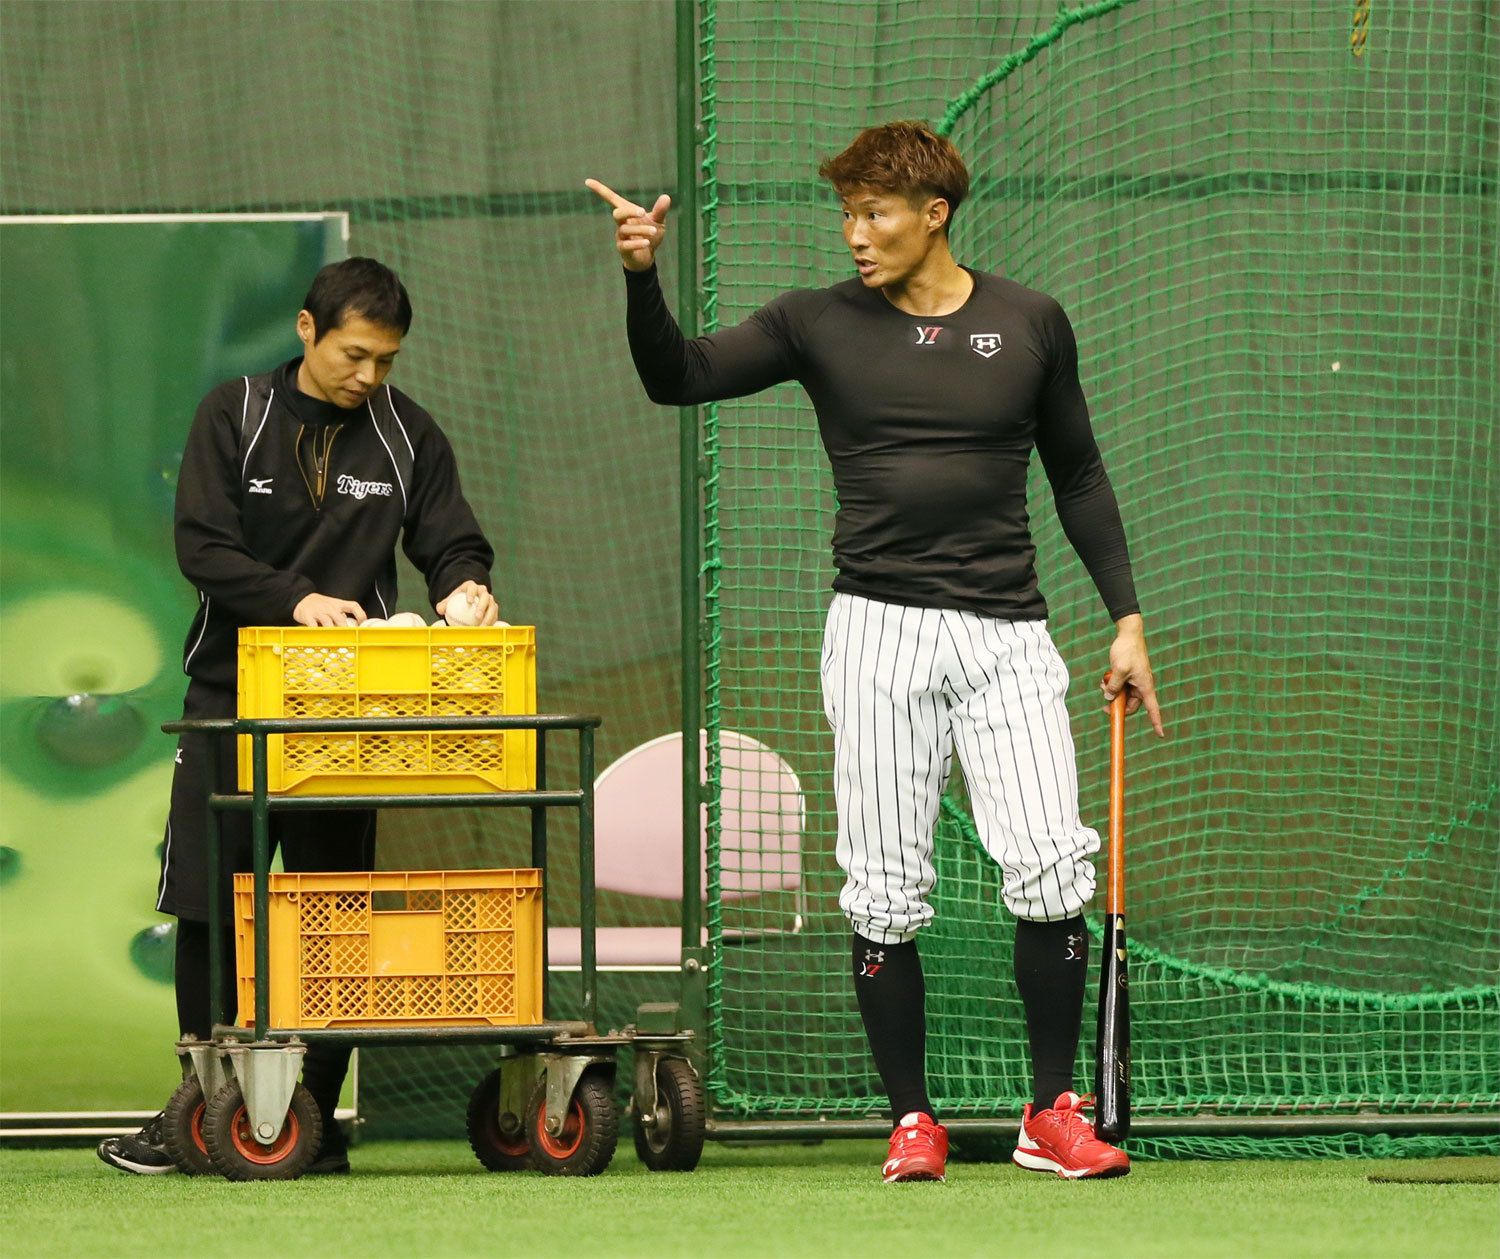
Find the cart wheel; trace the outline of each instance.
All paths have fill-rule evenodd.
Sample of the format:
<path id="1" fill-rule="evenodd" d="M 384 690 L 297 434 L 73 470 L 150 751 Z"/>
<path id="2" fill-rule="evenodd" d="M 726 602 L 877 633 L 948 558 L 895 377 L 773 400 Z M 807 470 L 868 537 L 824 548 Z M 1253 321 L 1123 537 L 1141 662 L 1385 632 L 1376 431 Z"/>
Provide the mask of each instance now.
<path id="1" fill-rule="evenodd" d="M 524 1116 L 509 1114 L 502 1117 L 499 1113 L 501 1071 L 497 1068 L 482 1079 L 472 1094 L 467 1108 L 467 1130 L 470 1145 L 482 1165 L 489 1170 L 497 1172 L 523 1170 L 531 1166 L 530 1150 Z"/>
<path id="2" fill-rule="evenodd" d="M 209 1153 L 203 1131 L 206 1103 L 200 1082 L 195 1074 L 184 1078 L 166 1105 L 163 1118 L 163 1133 L 166 1148 L 178 1169 L 189 1175 L 212 1175 L 218 1172 Z"/>
<path id="3" fill-rule="evenodd" d="M 279 1136 L 269 1145 L 259 1142 L 254 1135 L 238 1081 L 232 1079 L 225 1083 L 208 1103 L 203 1122 L 204 1139 L 215 1169 L 231 1181 L 284 1180 L 299 1178 L 315 1158 L 323 1138 L 320 1112 L 307 1089 L 299 1084 L 294 1089 L 285 1123 Z"/>
<path id="4" fill-rule="evenodd" d="M 662 1058 L 656 1068 L 657 1101 L 654 1124 L 646 1125 L 637 1116 L 634 1135 L 636 1151 L 641 1161 L 652 1171 L 691 1171 L 698 1165 L 704 1145 L 706 1125 L 706 1101 L 700 1079 L 686 1060 L 678 1058 Z"/>
<path id="5" fill-rule="evenodd" d="M 611 1089 L 599 1072 L 589 1072 L 582 1076 L 569 1103 L 568 1113 L 562 1131 L 554 1136 L 545 1129 L 546 1080 L 540 1082 L 527 1107 L 525 1131 L 530 1143 L 530 1164 L 534 1169 L 553 1175 L 587 1176 L 601 1173 L 612 1159 L 618 1138 L 618 1115 Z"/>

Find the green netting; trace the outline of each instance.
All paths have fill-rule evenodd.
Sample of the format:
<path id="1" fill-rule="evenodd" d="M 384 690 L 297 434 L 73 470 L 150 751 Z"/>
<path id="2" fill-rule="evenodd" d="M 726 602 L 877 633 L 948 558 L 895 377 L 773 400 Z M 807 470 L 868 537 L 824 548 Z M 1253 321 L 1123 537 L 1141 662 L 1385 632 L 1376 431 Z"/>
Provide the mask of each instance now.
<path id="1" fill-rule="evenodd" d="M 978 6 L 925 1 L 867 6 L 803 3 L 773 24 L 754 5 L 714 5 L 705 18 L 709 297 L 716 321 L 732 324 L 781 289 L 834 282 L 848 273 L 835 204 L 810 173 L 864 124 L 900 115 L 940 119 L 970 163 L 976 190 L 955 221 L 956 256 L 1058 295 L 1077 326 L 1086 391 L 1130 534 L 1171 741 L 1131 735 L 1128 838 L 1137 1113 L 1492 1110 L 1500 1101 L 1500 709 L 1482 650 L 1500 628 L 1496 425 L 1500 34 L 1482 4 L 1374 3 L 1355 55 L 1352 9 L 1274 3 Z M 847 930 L 835 912 L 830 748 L 816 692 L 833 498 L 809 404 L 790 387 L 714 409 L 709 419 L 710 723 L 760 737 L 798 769 L 808 800 L 806 879 L 816 909 L 799 934 L 740 941 L 733 931 L 784 927 L 776 911 L 726 904 L 713 987 L 713 1090 L 718 1103 L 744 1116 L 868 1113 L 877 1094 L 847 975 Z M 1012 1115 L 1030 1083 L 996 872 L 979 848 L 959 788 L 939 823 L 937 921 L 924 936 L 933 1095 L 949 1115 Z M 1072 706 L 1088 820 L 1104 823 L 1107 734 L 1091 681 L 1104 668 L 1110 627 L 1087 577 L 1063 540 L 1037 467 L 1029 490 L 1052 632 L 1076 676 Z M 1376 1152 L 1370 1140 L 1315 1139 L 1258 1146 L 1275 1153 Z M 1177 1139 L 1140 1144 L 1149 1152 L 1243 1153 L 1244 1141 Z M 754 827 L 719 835 L 724 866 L 756 864 Z"/>
<path id="2" fill-rule="evenodd" d="M 703 311 L 709 324 L 735 322 L 783 288 L 841 280 L 848 271 L 833 203 L 812 172 L 861 127 L 890 117 L 946 118 L 977 179 L 954 236 L 961 258 L 1056 293 L 1073 315 L 1103 447 L 1124 506 L 1174 738 L 1160 747 L 1132 739 L 1131 900 L 1139 1101 L 1143 1112 L 1494 1108 L 1500 1101 L 1500 825 L 1497 821 L 1497 703 L 1481 649 L 1500 629 L 1495 460 L 1500 36 L 1484 3 L 1373 2 L 1362 57 L 1349 51 L 1353 6 L 1099 4 L 1059 18 L 1053 0 L 893 0 L 867 5 L 801 0 L 701 6 Z M 2 2 L 0 208 L 4 213 L 349 210 L 352 250 L 389 260 L 411 287 L 418 315 L 396 378 L 454 437 L 468 490 L 498 547 L 497 582 L 508 617 L 538 624 L 542 705 L 602 711 L 600 764 L 679 725 L 676 422 L 641 397 L 621 331 L 622 290 L 587 174 L 642 196 L 674 188 L 674 6 L 650 1 L 365 6 L 328 2 Z M 764 740 L 796 770 L 806 795 L 803 895 L 710 901 L 715 943 L 712 1086 L 718 1106 L 738 1115 L 871 1113 L 879 1095 L 849 987 L 817 669 L 833 499 L 810 408 L 790 386 L 707 416 L 710 720 Z M 938 921 L 927 935 L 933 1086 L 949 1114 L 1012 1115 L 1026 1085 L 1022 1028 L 994 871 L 973 843 L 960 789 L 940 823 Z M 386 1131 L 455 1131 L 484 1052 L 367 1053 L 361 1081 L 365 1111 Z M 525 861 L 525 833 L 494 815 L 391 815 L 381 842 L 387 867 Z M 1054 636 L 1081 681 L 1102 669 L 1108 626 L 1036 483 L 1033 503 Z M 1104 730 L 1085 684 L 1073 709 L 1089 820 L 1101 822 Z M 1379 1140 L 1322 1138 L 1301 1146 L 1153 1142 L 1145 1152 L 1395 1153 Z M 671 978 L 604 977 L 605 1022 L 624 1023 L 639 999 L 672 999 Z M 675 906 L 609 896 L 604 922 L 671 925 Z M 761 860 L 753 829 L 724 837 L 709 879 Z M 565 917 L 575 877 L 560 824 L 554 902 Z M 574 757 L 559 745 L 552 766 L 567 781 Z M 154 475 L 164 451 L 119 476 Z"/>

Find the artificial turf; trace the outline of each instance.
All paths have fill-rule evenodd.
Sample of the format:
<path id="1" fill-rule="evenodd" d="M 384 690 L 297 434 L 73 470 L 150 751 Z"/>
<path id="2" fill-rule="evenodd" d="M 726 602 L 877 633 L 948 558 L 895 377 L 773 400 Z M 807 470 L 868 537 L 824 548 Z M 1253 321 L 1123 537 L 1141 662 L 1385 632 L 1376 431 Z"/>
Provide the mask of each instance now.
<path id="1" fill-rule="evenodd" d="M 326 1257 L 529 1256 L 912 1256 L 918 1259 L 997 1255 L 1058 1259 L 1145 1256 L 1219 1257 L 1460 1259 L 1500 1254 L 1500 1185 L 1482 1182 L 1495 1160 L 1445 1160 L 1443 1183 L 1377 1183 L 1370 1175 L 1421 1169 L 1416 1161 L 1138 1163 L 1128 1179 L 1071 1183 L 1001 1165 L 953 1165 L 947 1184 L 881 1185 L 877 1172 L 884 1145 L 833 1141 L 821 1146 L 709 1147 L 697 1173 L 648 1174 L 624 1145 L 606 1174 L 588 1181 L 484 1172 L 459 1142 L 383 1142 L 356 1147 L 354 1175 L 277 1184 L 238 1184 L 174 1174 L 144 1179 L 112 1171 L 83 1149 L 0 1150 L 0 1248 L 7 1258 L 294 1253 Z"/>

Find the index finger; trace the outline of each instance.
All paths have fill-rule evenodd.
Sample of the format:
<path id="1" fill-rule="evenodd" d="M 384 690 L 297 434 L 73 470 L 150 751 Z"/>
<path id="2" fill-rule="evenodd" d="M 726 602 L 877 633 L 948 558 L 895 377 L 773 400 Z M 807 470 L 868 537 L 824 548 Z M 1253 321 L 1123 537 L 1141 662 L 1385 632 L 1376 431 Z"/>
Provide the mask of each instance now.
<path id="1" fill-rule="evenodd" d="M 586 187 L 594 192 L 613 207 L 619 209 L 625 209 L 637 214 L 645 214 L 644 210 L 621 196 L 602 182 L 592 178 L 588 178 L 584 182 Z"/>
<path id="2" fill-rule="evenodd" d="M 1164 737 L 1165 733 L 1158 699 L 1153 685 L 1142 693 L 1142 699 L 1146 708 L 1150 722 L 1159 737 Z"/>

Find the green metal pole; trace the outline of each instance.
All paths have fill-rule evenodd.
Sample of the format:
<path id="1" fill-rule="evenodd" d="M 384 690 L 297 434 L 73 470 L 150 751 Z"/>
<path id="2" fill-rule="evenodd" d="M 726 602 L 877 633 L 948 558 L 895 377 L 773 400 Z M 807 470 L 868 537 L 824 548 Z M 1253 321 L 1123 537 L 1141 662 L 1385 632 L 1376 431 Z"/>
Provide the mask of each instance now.
<path id="1" fill-rule="evenodd" d="M 580 753 L 579 774 L 582 796 L 579 806 L 579 856 L 581 963 L 583 1018 L 592 1028 L 597 1025 L 596 907 L 593 791 L 594 769 L 594 730 L 585 726 L 580 732 Z"/>
<path id="2" fill-rule="evenodd" d="M 210 1032 L 221 1020 L 224 1012 L 223 965 L 221 946 L 223 907 L 220 896 L 220 837 L 219 814 L 212 804 L 207 804 L 206 832 L 208 847 L 206 856 L 208 891 L 209 994 L 210 998 L 209 1024 Z M 215 741 L 212 736 L 205 736 L 205 742 L 211 746 Z"/>
<path id="3" fill-rule="evenodd" d="M 223 1018 L 223 957 L 218 948 L 223 929 L 223 900 L 219 888 L 219 811 L 210 804 L 205 804 L 204 834 L 208 837 L 207 865 L 208 869 L 208 1035 L 213 1035 L 213 1029 Z M 223 779 L 223 745 L 227 740 L 215 734 L 204 734 L 201 743 L 208 751 L 208 759 L 213 777 L 208 778 L 208 795 L 216 792 Z"/>
<path id="4" fill-rule="evenodd" d="M 269 1023 L 269 938 L 270 934 L 268 881 L 270 859 L 267 754 L 267 734 L 258 730 L 252 736 L 252 821 L 254 900 L 255 1008 L 255 1040 L 264 1041 Z"/>
<path id="5" fill-rule="evenodd" d="M 546 1019 L 549 1002 L 548 937 L 548 903 L 550 891 L 547 868 L 547 807 L 534 804 L 531 808 L 531 860 L 533 867 L 541 871 L 542 891 L 540 908 L 542 921 L 541 934 L 541 961 L 542 1017 Z M 539 792 L 546 789 L 546 732 L 538 729 L 536 740 L 536 776 L 534 786 Z"/>
<path id="6" fill-rule="evenodd" d="M 1470 1114 L 1357 1114 L 1222 1116 L 1136 1116 L 1132 1123 L 1132 1138 L 1249 1136 L 1267 1138 L 1342 1134 L 1346 1133 L 1408 1135 L 1427 1133 L 1489 1135 L 1500 1125 L 1500 1115 L 1491 1112 Z M 884 1138 L 890 1133 L 890 1120 L 883 1118 L 854 1119 L 772 1118 L 760 1120 L 710 1120 L 707 1139 L 727 1141 L 801 1141 L 834 1138 Z M 955 1135 L 974 1134 L 1014 1137 L 1020 1128 L 1018 1119 L 987 1119 L 947 1118 L 944 1125 Z"/>
<path id="7" fill-rule="evenodd" d="M 679 414 L 680 466 L 680 541 L 683 773 L 682 843 L 683 847 L 682 945 L 685 950 L 701 948 L 702 892 L 700 799 L 701 761 L 699 734 L 702 725 L 701 592 L 701 518 L 700 413 L 697 407 L 683 407 Z M 677 115 L 676 215 L 679 322 L 686 337 L 697 336 L 700 320 L 698 223 L 697 0 L 676 0 Z"/>

